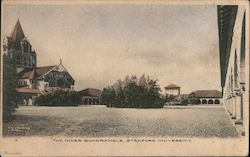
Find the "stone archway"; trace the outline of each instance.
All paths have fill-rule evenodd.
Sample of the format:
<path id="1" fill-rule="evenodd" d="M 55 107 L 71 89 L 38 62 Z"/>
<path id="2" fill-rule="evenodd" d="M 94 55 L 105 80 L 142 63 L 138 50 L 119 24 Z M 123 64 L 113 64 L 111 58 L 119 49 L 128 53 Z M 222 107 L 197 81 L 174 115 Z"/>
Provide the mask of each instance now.
<path id="1" fill-rule="evenodd" d="M 26 107 L 27 103 L 27 100 L 24 96 L 23 101 L 23 105 L 25 105 Z"/>
<path id="2" fill-rule="evenodd" d="M 220 104 L 220 100 L 216 99 L 214 102 L 214 104 Z"/>
<path id="3" fill-rule="evenodd" d="M 214 101 L 211 99 L 209 99 L 208 102 L 208 104 L 214 104 Z"/>
<path id="4" fill-rule="evenodd" d="M 29 97 L 28 100 L 27 105 L 29 106 L 33 105 L 33 101 L 32 97 Z"/>
<path id="5" fill-rule="evenodd" d="M 202 103 L 200 99 L 198 99 L 197 102 L 197 104 L 201 104 Z"/>
<path id="6" fill-rule="evenodd" d="M 88 104 L 88 99 L 86 97 L 84 100 L 84 104 Z"/>
<path id="7" fill-rule="evenodd" d="M 207 104 L 207 100 L 205 99 L 203 99 L 202 102 L 202 104 Z"/>

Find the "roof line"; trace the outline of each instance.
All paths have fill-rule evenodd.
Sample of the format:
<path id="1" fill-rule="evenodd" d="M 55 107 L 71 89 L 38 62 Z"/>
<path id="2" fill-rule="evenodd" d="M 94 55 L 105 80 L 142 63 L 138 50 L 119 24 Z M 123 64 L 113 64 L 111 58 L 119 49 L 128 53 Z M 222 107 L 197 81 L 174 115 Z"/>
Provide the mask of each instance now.
<path id="1" fill-rule="evenodd" d="M 58 65 L 54 65 L 54 67 L 48 71 L 48 72 L 41 76 L 44 76 L 48 74 L 50 72 L 55 69 L 55 67 L 59 66 Z M 48 67 L 49 67 L 49 66 L 48 65 Z"/>
<path id="2" fill-rule="evenodd" d="M 61 65 L 62 65 L 62 66 L 70 76 L 70 77 L 74 80 L 70 73 L 68 71 L 62 63 L 61 61 L 59 64 L 60 65 L 56 65 L 58 66 Z"/>

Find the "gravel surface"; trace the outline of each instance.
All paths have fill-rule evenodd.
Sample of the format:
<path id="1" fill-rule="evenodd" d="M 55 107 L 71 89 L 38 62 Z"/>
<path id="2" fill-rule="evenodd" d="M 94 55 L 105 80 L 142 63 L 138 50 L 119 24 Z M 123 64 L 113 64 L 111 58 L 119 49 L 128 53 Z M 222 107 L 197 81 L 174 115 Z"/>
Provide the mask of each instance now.
<path id="1" fill-rule="evenodd" d="M 168 107 L 161 109 L 129 109 L 109 108 L 97 106 L 82 106 L 80 107 L 20 107 L 17 111 L 15 120 L 4 124 L 3 132 L 4 136 L 36 136 L 47 135 L 51 136 L 54 135 L 73 136 L 96 137 L 117 136 L 130 137 L 143 136 L 166 137 L 220 137 L 224 138 L 231 137 L 238 137 L 237 133 L 230 120 L 227 114 L 222 106 L 198 106 Z"/>

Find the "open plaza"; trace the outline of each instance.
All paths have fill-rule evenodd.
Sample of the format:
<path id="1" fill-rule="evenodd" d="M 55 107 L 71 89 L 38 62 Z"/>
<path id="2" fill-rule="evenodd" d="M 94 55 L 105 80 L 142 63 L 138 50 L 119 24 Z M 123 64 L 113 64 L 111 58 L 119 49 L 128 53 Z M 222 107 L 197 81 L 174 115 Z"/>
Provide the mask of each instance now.
<path id="1" fill-rule="evenodd" d="M 152 137 L 199 137 L 203 138 L 210 137 L 217 137 L 226 138 L 239 137 L 229 118 L 229 116 L 222 105 L 207 105 L 185 106 L 169 106 L 159 109 L 132 109 L 108 108 L 104 106 L 90 106 L 68 107 L 38 107 L 34 106 L 28 107 L 18 107 L 16 114 L 16 119 L 10 122 L 5 124 L 3 132 L 4 136 L 57 136 L 74 137 L 78 136 L 85 137 L 143 137 L 147 136 Z"/>

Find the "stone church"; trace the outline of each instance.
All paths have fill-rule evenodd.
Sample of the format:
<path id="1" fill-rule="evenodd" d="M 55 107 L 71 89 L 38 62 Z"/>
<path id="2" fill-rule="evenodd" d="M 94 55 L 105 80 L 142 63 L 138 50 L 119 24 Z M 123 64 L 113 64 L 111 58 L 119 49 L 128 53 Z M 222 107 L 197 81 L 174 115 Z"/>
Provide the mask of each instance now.
<path id="1" fill-rule="evenodd" d="M 19 105 L 32 105 L 34 97 L 43 94 L 60 90 L 66 91 L 73 90 L 74 84 L 75 82 L 73 78 L 63 65 L 61 59 L 59 64 L 50 66 L 37 67 L 37 55 L 35 50 L 33 49 L 31 44 L 25 35 L 22 28 L 19 20 L 18 20 L 10 36 L 5 36 L 3 40 L 3 53 L 12 59 L 16 65 L 16 70 L 18 78 L 18 83 L 17 81 L 18 86 L 17 91 L 20 95 Z"/>

